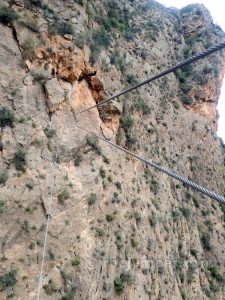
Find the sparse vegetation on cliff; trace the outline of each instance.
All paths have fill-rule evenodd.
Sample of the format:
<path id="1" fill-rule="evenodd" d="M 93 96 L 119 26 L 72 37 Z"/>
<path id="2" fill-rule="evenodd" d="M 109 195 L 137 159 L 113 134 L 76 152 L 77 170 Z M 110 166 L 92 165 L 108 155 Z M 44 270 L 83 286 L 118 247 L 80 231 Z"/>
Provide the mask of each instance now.
<path id="1" fill-rule="evenodd" d="M 14 21 L 18 19 L 18 15 L 12 8 L 2 5 L 0 5 L 0 22 L 4 24 L 5 25 L 6 25 L 13 22 Z"/>
<path id="2" fill-rule="evenodd" d="M 22 25 L 27 27 L 29 29 L 34 32 L 38 32 L 39 30 L 37 22 L 34 16 L 30 13 L 26 13 L 23 17 L 24 18 L 20 19 L 20 24 L 22 24 Z"/>
<path id="3" fill-rule="evenodd" d="M 6 171 L 2 172 L 4 173 L 0 173 L 0 184 L 5 184 L 9 177 L 8 172 Z"/>
<path id="4" fill-rule="evenodd" d="M 11 110 L 6 107 L 2 107 L 1 109 L 0 107 L 0 127 L 3 128 L 7 126 L 11 127 L 13 126 L 14 118 L 14 114 Z"/>
<path id="5" fill-rule="evenodd" d="M 120 276 L 114 279 L 114 286 L 116 293 L 120 295 L 121 294 L 124 292 L 125 286 L 127 284 L 132 284 L 133 280 L 132 275 L 128 272 L 122 272 Z"/>
<path id="6" fill-rule="evenodd" d="M 4 273 L 6 274 L 0 276 L 0 291 L 2 291 L 8 288 L 9 287 L 13 287 L 16 283 L 17 281 L 16 276 L 17 272 L 16 270 L 12 270 L 7 273 Z"/>
<path id="7" fill-rule="evenodd" d="M 68 190 L 66 189 L 65 189 L 59 193 L 57 197 L 59 202 L 59 203 L 63 205 L 65 202 L 65 201 L 69 199 L 70 195 Z"/>
<path id="8" fill-rule="evenodd" d="M 225 34 L 213 22 L 208 12 L 201 4 L 182 10 L 166 8 L 154 1 L 86 1 L 82 0 L 64 1 L 25 0 L 21 1 L 9 1 L 6 15 L 0 13 L 0 81 L 0 213 L 1 243 L 0 298 L 26 299 L 35 292 L 33 278 L 40 273 L 40 260 L 44 246 L 46 213 L 49 223 L 44 268 L 45 276 L 41 293 L 43 298 L 71 300 L 78 298 L 118 299 L 125 297 L 135 299 L 191 299 L 203 297 L 222 300 L 225 268 L 218 258 L 223 257 L 225 236 L 225 209 L 185 185 L 138 161 L 133 157 L 82 131 L 76 124 L 101 136 L 141 156 L 176 172 L 224 196 L 225 147 L 216 134 L 217 121 L 216 108 L 224 67 L 222 51 L 167 76 L 152 82 L 102 105 L 95 105 L 117 93 L 148 78 L 220 41 Z M 11 270 L 12 265 L 18 270 L 16 275 Z M 95 106 L 90 110 L 78 113 L 90 106 Z M 19 18 L 10 16 L 13 11 Z M 212 266 L 207 264 L 213 258 Z"/>
<path id="9" fill-rule="evenodd" d="M 15 152 L 14 156 L 14 160 L 13 160 L 16 170 L 21 171 L 25 172 L 24 171 L 26 170 L 27 166 L 26 152 L 23 150 L 17 150 L 19 151 Z"/>
<path id="10" fill-rule="evenodd" d="M 49 33 L 50 35 L 54 35 L 58 34 L 64 36 L 62 35 L 68 34 L 72 35 L 74 34 L 74 30 L 73 26 L 70 22 L 62 21 L 57 21 L 56 23 L 52 24 L 49 28 Z"/>
<path id="11" fill-rule="evenodd" d="M 27 59 L 31 60 L 35 59 L 36 55 L 35 57 L 35 43 L 31 38 L 27 38 L 22 44 L 23 54 L 25 60 Z"/>

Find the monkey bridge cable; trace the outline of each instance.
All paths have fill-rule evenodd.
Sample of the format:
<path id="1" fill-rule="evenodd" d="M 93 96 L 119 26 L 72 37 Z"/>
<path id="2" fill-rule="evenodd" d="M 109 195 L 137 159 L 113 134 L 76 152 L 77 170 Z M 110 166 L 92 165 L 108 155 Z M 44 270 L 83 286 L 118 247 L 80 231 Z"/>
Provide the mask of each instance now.
<path id="1" fill-rule="evenodd" d="M 86 129 L 82 127 L 76 122 L 75 121 L 75 126 L 89 134 L 103 141 L 111 146 L 120 150 L 131 156 L 156 169 L 181 182 L 195 190 L 196 190 L 201 193 L 220 203 L 225 204 L 225 197 L 214 192 L 193 182 L 186 178 L 180 175 L 179 175 L 172 170 L 166 168 L 162 166 L 151 160 L 148 160 L 112 142 L 104 138 L 99 136 L 93 132 Z"/>
<path id="2" fill-rule="evenodd" d="M 76 116 L 88 111 L 96 107 L 102 106 L 104 104 L 127 93 L 137 89 L 140 87 L 149 83 L 166 75 L 186 66 L 199 60 L 204 58 L 213 53 L 225 48 L 225 41 L 223 41 L 207 49 L 203 52 L 195 55 L 187 59 L 182 62 L 167 69 L 162 72 L 151 77 L 127 89 L 114 95 L 109 98 L 102 101 L 96 104 L 78 112 L 74 115 Z"/>

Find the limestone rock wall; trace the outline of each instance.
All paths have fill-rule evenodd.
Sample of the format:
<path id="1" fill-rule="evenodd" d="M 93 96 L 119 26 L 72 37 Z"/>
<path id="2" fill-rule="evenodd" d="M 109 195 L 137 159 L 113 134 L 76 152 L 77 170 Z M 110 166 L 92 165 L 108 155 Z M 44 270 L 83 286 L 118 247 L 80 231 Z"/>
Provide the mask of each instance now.
<path id="1" fill-rule="evenodd" d="M 0 258 L 0 299 L 36 299 L 45 230 L 46 216 L 51 202 L 51 215 L 41 295 L 41 299 L 133 299 L 224 299 L 225 266 L 223 261 L 225 232 L 224 227 L 224 207 L 156 171 L 94 139 L 76 127 L 76 123 L 147 158 L 155 161 L 215 191 L 224 195 L 225 163 L 224 143 L 216 136 L 217 119 L 216 108 L 224 72 L 224 52 L 220 52 L 194 65 L 145 86 L 104 106 L 76 115 L 80 111 L 190 56 L 207 48 L 209 41 L 214 44 L 224 38 L 224 34 L 218 26 L 214 25 L 209 12 L 202 6 L 197 5 L 189 6 L 182 10 L 168 9 L 154 1 L 50 1 L 46 4 L 42 1 L 1 1 L 8 9 L 0 7 Z"/>

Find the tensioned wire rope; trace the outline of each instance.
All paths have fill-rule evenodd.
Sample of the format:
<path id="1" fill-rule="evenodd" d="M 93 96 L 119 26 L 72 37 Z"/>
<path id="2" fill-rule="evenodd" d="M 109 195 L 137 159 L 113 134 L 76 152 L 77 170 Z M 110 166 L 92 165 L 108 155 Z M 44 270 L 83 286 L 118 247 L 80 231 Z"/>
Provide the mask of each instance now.
<path id="1" fill-rule="evenodd" d="M 40 275 L 39 276 L 37 294 L 37 300 L 41 299 L 40 298 L 41 291 L 43 278 L 44 267 L 45 259 L 47 244 L 48 233 L 49 225 L 51 217 L 51 211 L 53 198 L 53 194 L 56 177 L 56 175 L 54 175 L 53 180 L 53 182 L 51 186 L 50 195 L 48 206 L 48 208 L 46 216 L 47 216 L 45 228 L 44 244 L 43 249 L 41 263 Z M 56 168 L 56 163 L 58 159 L 59 155 L 59 150 L 60 142 L 57 144 L 55 157 L 53 157 L 53 163 L 54 171 Z M 65 115 L 65 117 L 64 122 L 62 130 L 59 141 L 61 141 L 63 136 L 66 124 L 67 119 Z"/>
<path id="2" fill-rule="evenodd" d="M 108 102 L 117 98 L 127 93 L 137 89 L 142 86 L 147 84 L 153 81 L 171 73 L 192 63 L 204 58 L 213 53 L 225 48 L 225 41 L 223 41 L 207 49 L 201 53 L 195 55 L 190 58 L 187 59 L 182 62 L 167 69 L 158 74 L 155 75 L 131 87 L 125 90 L 114 95 L 107 99 L 103 100 L 100 102 L 94 105 L 80 111 L 75 114 L 75 116 L 77 116 L 92 109 L 103 105 Z"/>
<path id="3" fill-rule="evenodd" d="M 124 148 L 102 137 L 101 137 L 95 133 L 86 129 L 82 127 L 75 121 L 75 126 L 98 139 L 103 141 L 113 147 L 118 149 L 131 156 L 141 161 L 145 164 L 150 166 L 156 169 L 181 182 L 187 186 L 188 186 L 209 197 L 214 200 L 218 201 L 220 203 L 225 204 L 225 197 L 214 192 L 204 187 L 199 185 L 184 177 L 176 173 L 172 170 L 166 168 L 151 160 L 148 160 Z"/>
<path id="4" fill-rule="evenodd" d="M 225 40 L 213 46 L 201 53 L 197 54 L 186 60 L 158 74 L 153 76 L 146 80 L 141 82 L 136 85 L 131 87 L 126 90 L 119 93 L 94 105 L 87 108 L 79 112 L 74 115 L 75 117 L 96 107 L 102 106 L 104 104 L 108 102 L 140 87 L 155 80 L 186 66 L 194 62 L 204 58 L 209 55 L 224 48 L 225 48 Z M 76 126 L 84 130 L 88 133 L 93 135 L 98 138 L 119 149 L 149 165 L 157 169 L 178 180 L 198 191 L 221 203 L 225 203 L 225 199 L 224 197 L 201 186 L 189 180 L 184 177 L 179 175 L 174 172 L 163 167 L 152 161 L 148 161 L 145 159 L 117 145 L 99 136 L 94 133 L 82 128 L 76 123 Z"/>

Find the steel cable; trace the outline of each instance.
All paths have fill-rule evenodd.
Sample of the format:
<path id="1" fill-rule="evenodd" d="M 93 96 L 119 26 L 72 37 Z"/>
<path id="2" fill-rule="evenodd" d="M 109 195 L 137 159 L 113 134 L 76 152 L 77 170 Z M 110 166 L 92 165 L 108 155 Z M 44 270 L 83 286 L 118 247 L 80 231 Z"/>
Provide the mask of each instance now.
<path id="1" fill-rule="evenodd" d="M 225 199 L 223 196 L 216 193 L 208 189 L 197 184 L 182 176 L 177 174 L 173 171 L 164 167 L 161 166 L 155 162 L 151 160 L 147 160 L 136 154 L 126 149 L 99 136 L 93 132 L 86 129 L 82 127 L 75 122 L 75 126 L 88 133 L 116 148 L 135 158 L 152 167 L 172 177 L 190 187 L 215 200 L 221 203 L 225 204 Z"/>
<path id="2" fill-rule="evenodd" d="M 97 107 L 101 106 L 106 103 L 110 101 L 136 89 L 142 86 L 162 77 L 177 70 L 186 66 L 192 63 L 204 58 L 209 55 L 224 48 L 225 48 L 225 41 L 223 41 L 213 46 L 201 53 L 195 55 L 190 58 L 189 58 L 178 64 L 169 68 L 164 71 L 149 78 L 127 89 L 114 95 L 109 98 L 102 101 L 79 112 L 74 115 L 77 116 L 94 108 Z"/>

